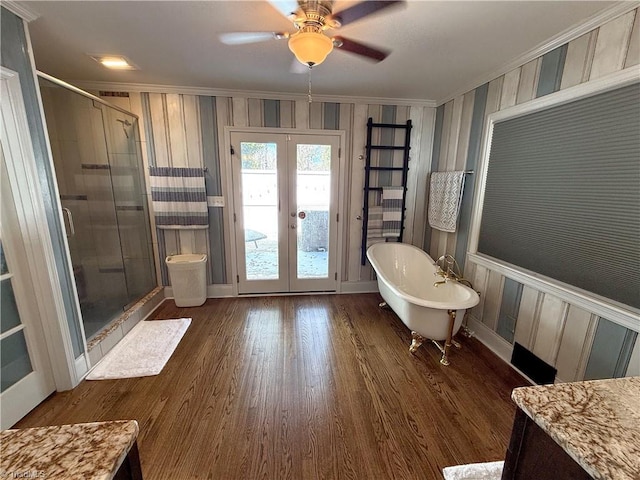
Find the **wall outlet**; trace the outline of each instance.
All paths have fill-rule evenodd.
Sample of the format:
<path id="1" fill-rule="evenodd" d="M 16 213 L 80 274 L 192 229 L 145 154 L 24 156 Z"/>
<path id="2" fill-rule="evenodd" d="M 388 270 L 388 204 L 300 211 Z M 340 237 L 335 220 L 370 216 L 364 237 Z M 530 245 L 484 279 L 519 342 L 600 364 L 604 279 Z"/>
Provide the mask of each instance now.
<path id="1" fill-rule="evenodd" d="M 207 199 L 207 203 L 209 207 L 224 207 L 225 205 L 225 200 L 223 196 L 208 196 Z"/>

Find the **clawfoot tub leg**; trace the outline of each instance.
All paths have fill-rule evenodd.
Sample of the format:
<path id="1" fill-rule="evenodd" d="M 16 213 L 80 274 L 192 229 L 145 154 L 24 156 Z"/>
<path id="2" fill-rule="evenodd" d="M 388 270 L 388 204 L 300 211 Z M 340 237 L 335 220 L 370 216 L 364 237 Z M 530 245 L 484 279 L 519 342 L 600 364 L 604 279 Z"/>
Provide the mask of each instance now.
<path id="1" fill-rule="evenodd" d="M 442 356 L 439 363 L 447 367 L 450 363 L 448 359 L 448 351 L 452 344 L 456 347 L 460 349 L 460 344 L 452 339 L 454 326 L 456 317 L 456 310 L 448 310 L 449 318 L 449 328 L 447 338 L 445 341 L 444 346 L 441 346 L 437 341 L 433 340 L 432 341 L 438 348 L 442 352 Z"/>
<path id="2" fill-rule="evenodd" d="M 379 308 L 388 308 L 388 305 L 386 301 L 382 301 L 384 302 L 379 303 Z"/>
<path id="3" fill-rule="evenodd" d="M 410 353 L 414 354 L 417 350 L 426 339 L 415 331 L 412 331 L 412 342 L 409 348 Z"/>

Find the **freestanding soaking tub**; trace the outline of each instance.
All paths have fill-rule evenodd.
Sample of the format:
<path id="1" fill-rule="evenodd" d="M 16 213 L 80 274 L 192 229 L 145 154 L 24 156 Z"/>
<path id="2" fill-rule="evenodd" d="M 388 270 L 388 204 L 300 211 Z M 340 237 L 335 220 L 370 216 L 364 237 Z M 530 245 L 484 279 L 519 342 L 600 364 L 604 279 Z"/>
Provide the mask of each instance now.
<path id="1" fill-rule="evenodd" d="M 412 332 L 413 340 L 409 350 L 413 354 L 426 339 L 432 340 L 442 352 L 441 364 L 448 365 L 448 349 L 453 342 L 452 338 L 459 330 L 463 320 L 465 310 L 478 304 L 479 296 L 474 290 L 453 279 L 443 280 L 434 261 L 427 253 L 412 245 L 394 242 L 373 244 L 367 251 L 367 256 L 376 273 L 380 293 L 386 303 Z M 439 341 L 444 341 L 444 345 L 440 346 Z"/>

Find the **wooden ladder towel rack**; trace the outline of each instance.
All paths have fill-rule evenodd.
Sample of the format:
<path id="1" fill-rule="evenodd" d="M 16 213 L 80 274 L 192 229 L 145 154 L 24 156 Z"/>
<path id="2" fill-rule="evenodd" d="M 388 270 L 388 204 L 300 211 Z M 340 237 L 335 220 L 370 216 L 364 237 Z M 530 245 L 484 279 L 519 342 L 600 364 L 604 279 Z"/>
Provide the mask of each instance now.
<path id="1" fill-rule="evenodd" d="M 400 232 L 397 242 L 402 242 L 404 227 L 404 214 L 406 207 L 407 180 L 409 167 L 410 137 L 412 126 L 411 119 L 402 124 L 374 123 L 370 116 L 367 123 L 367 132 L 365 164 L 365 182 L 364 189 L 363 224 L 361 250 L 361 265 L 365 265 L 366 261 L 367 238 L 368 228 L 370 200 L 369 195 L 372 191 L 382 191 L 383 187 L 390 186 L 403 187 L 402 206 L 402 216 Z M 374 145 L 372 141 L 374 129 L 393 129 L 404 130 L 405 136 L 403 145 Z M 372 151 L 403 151 L 402 167 L 372 165 Z M 371 185 L 371 172 L 378 172 L 380 171 L 398 171 L 402 172 L 402 176 L 401 185 Z"/>

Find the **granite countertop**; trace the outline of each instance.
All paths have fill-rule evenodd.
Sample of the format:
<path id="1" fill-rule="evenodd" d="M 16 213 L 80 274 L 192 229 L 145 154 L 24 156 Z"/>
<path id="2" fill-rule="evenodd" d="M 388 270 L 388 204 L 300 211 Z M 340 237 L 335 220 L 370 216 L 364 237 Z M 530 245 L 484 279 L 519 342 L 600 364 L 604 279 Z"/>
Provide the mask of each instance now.
<path id="1" fill-rule="evenodd" d="M 640 479 L 640 377 L 589 381 L 540 386 L 516 388 L 512 394 L 512 399 L 525 413 L 553 439 L 588 473 L 596 479 L 623 479 L 636 480 Z"/>
<path id="2" fill-rule="evenodd" d="M 136 440 L 139 430 L 137 422 L 132 420 L 90 423 L 9 430 L 0 432 L 1 453 L 0 458 L 0 478 L 37 478 L 56 479 L 69 478 L 112 479 Z"/>

